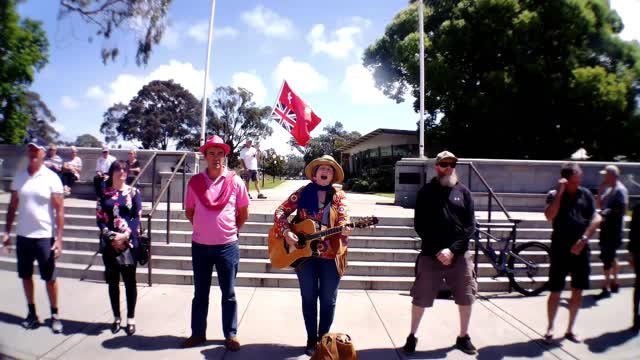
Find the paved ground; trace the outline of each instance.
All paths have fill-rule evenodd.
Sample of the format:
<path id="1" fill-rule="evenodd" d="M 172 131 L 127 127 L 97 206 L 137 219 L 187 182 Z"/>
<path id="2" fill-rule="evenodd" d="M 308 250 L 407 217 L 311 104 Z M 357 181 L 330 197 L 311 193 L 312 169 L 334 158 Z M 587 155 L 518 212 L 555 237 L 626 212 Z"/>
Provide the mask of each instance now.
<path id="1" fill-rule="evenodd" d="M 238 288 L 239 316 L 239 336 L 244 346 L 239 353 L 226 353 L 221 342 L 219 291 L 214 288 L 211 295 L 208 334 L 209 341 L 203 346 L 193 349 L 178 349 L 179 342 L 189 334 L 189 322 L 192 288 L 188 286 L 158 285 L 151 288 L 140 287 L 136 319 L 138 332 L 130 338 L 122 332 L 113 336 L 109 330 L 111 317 L 106 284 L 60 278 L 61 297 L 60 311 L 65 320 L 64 334 L 54 335 L 46 325 L 36 330 L 23 330 L 19 324 L 26 311 L 21 285 L 14 272 L 0 271 L 0 290 L 3 295 L 0 304 L 0 353 L 8 358 L 31 359 L 86 359 L 90 353 L 93 359 L 299 359 L 307 358 L 302 354 L 305 337 L 299 295 L 296 289 Z M 597 291 L 589 291 L 584 308 L 579 316 L 576 331 L 585 341 L 581 345 L 561 341 L 557 347 L 548 347 L 538 340 L 544 330 L 546 297 L 525 298 L 512 294 L 486 294 L 474 306 L 471 328 L 472 339 L 480 352 L 476 359 L 637 359 L 640 354 L 640 337 L 628 332 L 632 291 L 624 288 L 619 295 L 596 304 L 592 296 Z M 410 316 L 410 299 L 405 292 L 341 290 L 339 294 L 336 317 L 332 330 L 350 333 L 361 359 L 406 359 L 405 355 L 395 349 L 401 347 L 407 334 Z M 452 347 L 458 327 L 457 307 L 450 300 L 437 300 L 434 309 L 427 311 L 419 332 L 418 352 L 410 359 L 460 359 L 469 357 Z M 48 305 L 43 284 L 39 281 L 36 288 L 38 311 L 41 319 L 49 316 Z M 567 319 L 566 300 L 558 315 L 557 329 L 560 336 Z"/>

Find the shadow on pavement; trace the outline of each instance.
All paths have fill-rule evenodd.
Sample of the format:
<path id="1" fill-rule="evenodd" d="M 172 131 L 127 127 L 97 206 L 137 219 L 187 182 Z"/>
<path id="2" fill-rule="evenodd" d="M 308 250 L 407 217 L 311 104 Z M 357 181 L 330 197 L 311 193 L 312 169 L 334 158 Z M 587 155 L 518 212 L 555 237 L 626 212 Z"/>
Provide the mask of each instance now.
<path id="1" fill-rule="evenodd" d="M 242 345 L 240 351 L 236 352 L 227 351 L 223 345 L 215 348 L 206 349 L 201 352 L 205 359 L 220 359 L 224 354 L 224 359 L 296 359 L 300 357 L 305 358 L 303 346 L 294 346 L 274 344 L 249 344 L 245 345 Z"/>
<path id="2" fill-rule="evenodd" d="M 65 335 L 84 334 L 90 336 L 98 336 L 104 331 L 110 328 L 110 324 L 104 323 L 82 322 L 83 321 L 70 320 L 62 318 L 63 328 L 63 334 Z M 10 313 L 0 312 L 0 322 L 2 322 L 15 325 L 21 329 L 23 329 L 21 323 L 25 319 Z M 50 327 L 50 319 L 46 319 L 40 318 L 41 322 L 41 327 Z"/>
<path id="3" fill-rule="evenodd" d="M 478 349 L 478 353 L 477 360 L 499 360 L 504 358 L 537 357 L 541 356 L 548 349 L 561 346 L 557 343 L 546 345 L 541 340 L 531 339 L 531 340 L 524 342 L 490 346 L 481 348 Z"/>
<path id="4" fill-rule="evenodd" d="M 603 353 L 610 349 L 610 348 L 622 345 L 637 336 L 639 336 L 638 333 L 628 329 L 618 331 L 606 333 L 596 337 L 584 340 L 584 342 L 588 347 L 591 352 L 596 353 Z"/>
<path id="5" fill-rule="evenodd" d="M 128 336 L 123 332 L 122 332 L 107 340 L 103 341 L 102 346 L 107 349 L 119 349 L 126 348 L 137 351 L 158 351 L 170 349 L 181 349 L 180 344 L 187 338 L 170 335 L 150 336 L 137 336 L 139 335 Z M 220 346 L 224 344 L 224 340 L 212 340 L 195 347 Z"/>
<path id="6" fill-rule="evenodd" d="M 596 295 L 585 295 L 587 296 L 583 296 L 581 307 L 581 309 L 587 309 L 598 306 L 598 300 L 596 299 Z M 569 304 L 570 298 L 562 298 L 562 300 L 559 305 L 564 308 L 568 308 Z"/>

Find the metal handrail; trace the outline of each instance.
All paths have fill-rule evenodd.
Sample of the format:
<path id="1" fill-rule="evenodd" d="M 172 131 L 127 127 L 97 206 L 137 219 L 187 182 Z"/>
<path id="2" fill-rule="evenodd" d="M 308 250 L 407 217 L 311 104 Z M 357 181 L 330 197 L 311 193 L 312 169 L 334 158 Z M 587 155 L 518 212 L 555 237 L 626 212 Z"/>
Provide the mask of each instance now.
<path id="1" fill-rule="evenodd" d="M 154 152 L 145 165 L 137 176 L 135 177 L 130 186 L 133 187 L 135 186 L 143 174 L 155 159 L 158 153 Z"/>
<path id="2" fill-rule="evenodd" d="M 133 184 L 137 181 L 142 173 L 146 170 L 149 165 L 153 163 L 152 178 L 152 193 L 151 197 L 152 201 L 152 207 L 149 213 L 145 215 L 147 219 L 147 233 L 149 240 L 149 259 L 147 264 L 148 268 L 148 285 L 152 287 L 152 264 L 153 258 L 152 243 L 152 217 L 166 191 L 167 195 L 167 205 L 166 238 L 167 244 L 169 243 L 170 229 L 170 202 L 171 198 L 170 193 L 170 186 L 172 183 L 176 174 L 186 159 L 188 153 L 183 154 L 167 182 L 162 189 L 157 199 L 155 198 L 156 168 L 156 161 L 158 156 L 163 154 L 154 153 L 139 175 L 134 180 Z M 183 189 L 182 193 L 184 206 L 185 175 L 185 171 L 183 168 Z"/>
<path id="3" fill-rule="evenodd" d="M 491 223 L 492 203 L 492 199 L 495 200 L 498 205 L 507 218 L 507 220 L 513 223 L 518 222 L 518 219 L 512 218 L 509 212 L 498 198 L 493 190 L 472 162 L 464 162 L 462 161 L 457 164 L 467 165 L 480 180 L 487 189 L 489 194 L 488 218 L 488 222 Z M 471 186 L 471 170 L 468 175 L 468 179 L 469 187 Z"/>

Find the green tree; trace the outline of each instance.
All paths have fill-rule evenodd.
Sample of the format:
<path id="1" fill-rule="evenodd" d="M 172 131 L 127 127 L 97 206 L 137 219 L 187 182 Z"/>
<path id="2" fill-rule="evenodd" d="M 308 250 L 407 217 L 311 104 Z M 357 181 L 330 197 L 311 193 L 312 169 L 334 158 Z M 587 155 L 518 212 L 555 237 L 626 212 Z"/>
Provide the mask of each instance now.
<path id="1" fill-rule="evenodd" d="M 427 145 L 430 155 L 442 149 L 429 148 L 431 138 L 462 156 L 487 157 L 513 157 L 551 159 L 565 158 L 579 147 L 584 147 L 598 159 L 610 159 L 619 154 L 638 159 L 640 153 L 635 143 L 640 133 L 640 118 L 636 112 L 640 90 L 640 47 L 637 42 L 624 42 L 617 36 L 624 26 L 617 14 L 610 9 L 607 0 L 560 0 L 548 1 L 526 0 L 425 0 L 426 89 L 425 93 Z M 383 36 L 367 48 L 363 57 L 364 65 L 373 71 L 377 86 L 389 97 L 401 103 L 409 95 L 419 99 L 419 45 L 417 4 L 411 0 L 412 5 L 399 13 L 387 27 Z M 419 102 L 413 104 L 417 112 Z"/>
<path id="2" fill-rule="evenodd" d="M 306 164 L 318 157 L 327 154 L 332 156 L 339 162 L 340 153 L 337 149 L 362 136 L 359 132 L 355 131 L 349 132 L 345 130 L 343 125 L 341 122 L 337 121 L 334 125 L 329 124 L 323 128 L 324 133 L 311 139 L 304 149 L 303 158 Z M 290 146 L 295 146 L 295 140 L 291 139 L 289 142 Z"/>
<path id="3" fill-rule="evenodd" d="M 289 154 L 286 158 L 286 162 L 284 166 L 284 172 L 287 176 L 291 177 L 295 177 L 300 176 L 303 172 L 305 164 L 303 157 L 297 155 Z"/>
<path id="4" fill-rule="evenodd" d="M 96 137 L 90 134 L 84 134 L 79 136 L 78 136 L 73 144 L 74 145 L 80 147 L 101 148 L 102 144 Z"/>
<path id="5" fill-rule="evenodd" d="M 285 174 L 286 166 L 286 160 L 285 156 L 277 154 L 275 150 L 271 148 L 261 153 L 262 165 L 264 169 L 265 173 L 274 176 L 281 176 Z"/>
<path id="6" fill-rule="evenodd" d="M 39 139 L 47 143 L 59 143 L 59 134 L 58 132 L 51 124 L 57 120 L 46 104 L 40 98 L 39 94 L 28 90 L 25 95 L 26 102 L 25 111 L 29 119 L 29 120 L 26 130 L 26 140 Z"/>
<path id="7" fill-rule="evenodd" d="M 27 95 L 27 88 L 34 80 L 35 72 L 40 71 L 46 64 L 48 60 L 48 40 L 40 22 L 27 19 L 20 20 L 16 10 L 16 0 L 2 0 L 0 4 L 0 139 L 1 143 L 18 144 L 22 143 L 27 135 L 27 128 L 30 122 L 30 100 Z"/>
<path id="8" fill-rule="evenodd" d="M 159 44 L 166 28 L 168 10 L 173 0 L 60 0 L 59 19 L 72 15 L 77 15 L 88 24 L 97 27 L 95 35 L 109 41 L 118 30 L 128 34 L 134 28 L 137 45 L 136 62 L 139 66 L 148 63 L 154 45 Z M 104 64 L 115 60 L 119 53 L 119 48 L 106 46 L 101 49 L 102 60 Z M 93 42 L 93 36 L 89 36 L 88 41 Z"/>
<path id="9" fill-rule="evenodd" d="M 163 81 L 155 80 L 144 86 L 127 106 L 117 103 L 105 112 L 100 130 L 105 136 L 105 141 L 109 142 L 114 141 L 118 136 L 127 141 L 139 141 L 144 149 L 159 149 L 166 150 L 171 141 L 175 141 L 177 150 L 185 148 L 182 140 L 190 135 L 193 128 L 199 128 L 200 109 L 198 101 L 190 92 L 171 80 Z"/>
<path id="10" fill-rule="evenodd" d="M 251 139 L 255 142 L 272 134 L 272 129 L 269 125 L 269 117 L 272 111 L 271 107 L 267 106 L 261 107 L 256 105 L 252 98 L 253 94 L 249 91 L 243 88 L 234 88 L 230 86 L 217 88 L 212 100 L 213 106 L 213 116 L 208 124 L 207 132 L 219 135 L 231 149 L 231 153 L 228 160 L 230 168 L 238 165 L 238 155 L 240 148 L 247 139 Z"/>

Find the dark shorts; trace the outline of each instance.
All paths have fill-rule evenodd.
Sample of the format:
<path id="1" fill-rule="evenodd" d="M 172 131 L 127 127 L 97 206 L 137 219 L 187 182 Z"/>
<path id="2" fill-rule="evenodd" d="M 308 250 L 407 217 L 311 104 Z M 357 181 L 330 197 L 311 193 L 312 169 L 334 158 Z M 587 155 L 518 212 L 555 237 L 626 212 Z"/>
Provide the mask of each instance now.
<path id="1" fill-rule="evenodd" d="M 601 230 L 601 235 L 599 244 L 600 246 L 600 258 L 603 263 L 604 270 L 610 270 L 613 262 L 616 258 L 616 253 L 618 249 L 622 243 L 622 238 L 618 235 L 612 235 L 605 232 Z"/>
<path id="2" fill-rule="evenodd" d="M 590 282 L 589 278 L 591 270 L 590 267 L 590 251 L 587 247 L 580 255 L 574 255 L 567 251 L 556 251 L 552 250 L 548 287 L 549 291 L 555 292 L 564 290 L 567 275 L 571 275 L 571 289 L 585 290 L 590 288 Z"/>
<path id="3" fill-rule="evenodd" d="M 31 278 L 33 274 L 33 261 L 37 260 L 41 278 L 45 281 L 51 281 L 56 279 L 56 272 L 54 255 L 51 248 L 55 239 L 51 238 L 30 238 L 17 236 L 16 247 L 18 273 L 20 278 L 25 279 Z"/>
<path id="4" fill-rule="evenodd" d="M 413 298 L 412 304 L 421 307 L 432 307 L 435 299 L 441 287 L 443 281 L 445 281 L 451 290 L 454 300 L 457 305 L 471 305 L 475 300 L 477 289 L 477 283 L 473 273 L 474 266 L 470 251 L 463 255 L 455 255 L 453 263 L 448 266 L 443 265 L 438 259 L 433 256 L 419 256 L 416 266 L 416 277 L 410 293 Z"/>
<path id="5" fill-rule="evenodd" d="M 247 182 L 251 180 L 257 182 L 258 180 L 257 175 L 258 171 L 256 170 L 245 170 L 244 175 L 244 180 Z"/>

